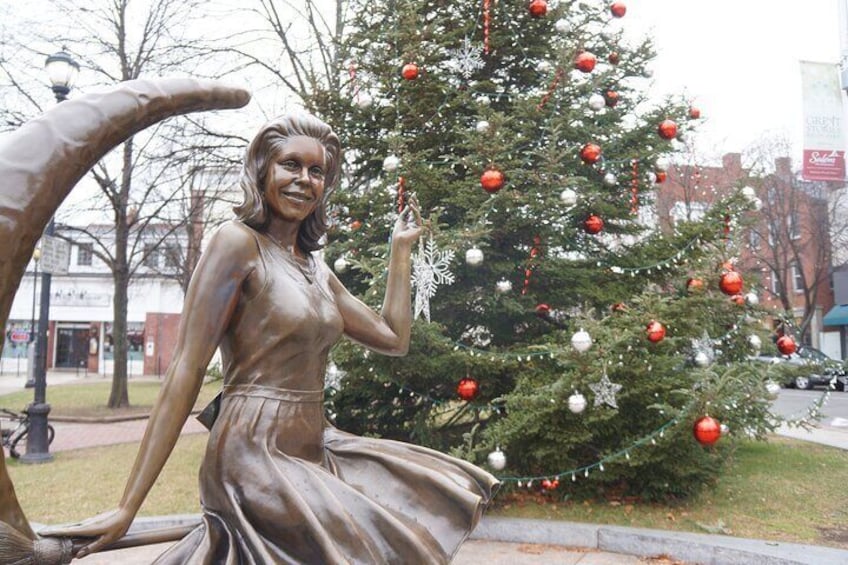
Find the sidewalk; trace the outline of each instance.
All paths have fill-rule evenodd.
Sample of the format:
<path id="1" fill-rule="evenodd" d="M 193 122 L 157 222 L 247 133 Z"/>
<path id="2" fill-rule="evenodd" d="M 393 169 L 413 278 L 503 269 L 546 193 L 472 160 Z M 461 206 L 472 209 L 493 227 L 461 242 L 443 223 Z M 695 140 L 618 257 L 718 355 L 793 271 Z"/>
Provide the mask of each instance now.
<path id="1" fill-rule="evenodd" d="M 661 565 L 711 564 L 828 565 L 848 565 L 848 550 L 713 535 L 539 520 L 523 520 L 485 517 L 468 542 L 463 546 L 453 562 L 458 565 L 534 565 L 538 564 L 627 565 L 648 562 Z M 60 451 L 121 443 L 140 441 L 147 422 L 146 418 L 119 422 L 101 423 L 52 422 L 58 433 L 50 451 Z M 128 549 L 91 556 L 78 562 L 88 565 L 145 565 L 151 563 L 169 544 Z M 848 429 L 839 422 L 825 422 L 810 431 L 785 428 L 777 431 L 781 435 L 848 449 Z M 162 527 L 174 523 L 175 519 L 197 520 L 197 516 L 185 517 L 164 516 L 156 518 L 143 518 L 136 521 L 134 528 Z M 0 394 L 21 389 L 25 381 L 4 376 L 0 380 Z M 86 381 L 75 375 L 48 374 L 49 385 Z M 188 419 L 182 433 L 197 433 L 205 431 L 204 427 L 192 417 Z"/>

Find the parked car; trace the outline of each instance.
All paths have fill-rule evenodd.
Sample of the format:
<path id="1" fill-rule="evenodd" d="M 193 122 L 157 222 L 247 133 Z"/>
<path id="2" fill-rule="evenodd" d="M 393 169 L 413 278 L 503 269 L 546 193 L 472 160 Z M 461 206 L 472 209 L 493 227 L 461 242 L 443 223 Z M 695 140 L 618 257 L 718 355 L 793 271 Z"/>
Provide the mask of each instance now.
<path id="1" fill-rule="evenodd" d="M 816 386 L 832 387 L 843 392 L 848 388 L 848 375 L 845 364 L 828 356 L 818 349 L 808 346 L 800 346 L 796 352 L 790 355 L 760 355 L 753 358 L 754 360 L 787 368 L 780 371 L 782 383 L 785 387 L 801 389 L 810 389 Z"/>

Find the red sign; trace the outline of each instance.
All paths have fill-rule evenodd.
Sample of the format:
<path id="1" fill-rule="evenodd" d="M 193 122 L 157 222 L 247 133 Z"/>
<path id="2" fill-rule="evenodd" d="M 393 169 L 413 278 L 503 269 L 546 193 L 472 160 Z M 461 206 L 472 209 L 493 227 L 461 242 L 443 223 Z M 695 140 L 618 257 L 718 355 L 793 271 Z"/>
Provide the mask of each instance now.
<path id="1" fill-rule="evenodd" d="M 803 157 L 803 170 L 802 175 L 804 179 L 815 181 L 844 181 L 846 174 L 845 156 L 844 151 L 830 150 L 819 150 L 805 149 Z"/>
<path id="2" fill-rule="evenodd" d="M 14 343 L 25 343 L 29 341 L 29 332 L 25 330 L 18 329 L 14 329 L 9 332 L 9 336 L 10 340 Z"/>

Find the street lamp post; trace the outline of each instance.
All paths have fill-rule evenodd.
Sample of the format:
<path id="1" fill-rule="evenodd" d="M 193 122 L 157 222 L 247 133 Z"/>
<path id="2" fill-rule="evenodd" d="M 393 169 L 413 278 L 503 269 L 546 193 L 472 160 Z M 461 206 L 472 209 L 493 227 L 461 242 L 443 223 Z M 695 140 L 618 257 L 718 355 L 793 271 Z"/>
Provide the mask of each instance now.
<path id="1" fill-rule="evenodd" d="M 26 408 L 30 418 L 30 428 L 27 438 L 26 453 L 19 459 L 25 463 L 41 463 L 53 460 L 49 451 L 48 430 L 47 426 L 50 407 L 46 402 L 46 379 L 50 296 L 51 288 L 51 274 L 42 268 L 41 289 L 37 341 L 36 341 L 34 401 Z M 79 71 L 79 64 L 64 50 L 47 57 L 45 65 L 57 103 L 66 100 Z M 52 217 L 44 232 L 44 236 L 52 237 L 54 230 L 54 223 Z"/>
<path id="2" fill-rule="evenodd" d="M 33 273 L 33 287 L 32 302 L 31 319 L 28 344 L 28 378 L 25 384 L 25 388 L 33 388 L 35 384 L 34 372 L 35 358 L 34 350 L 36 346 L 36 302 L 38 274 L 38 266 L 41 253 L 39 248 L 36 248 L 33 253 L 34 272 Z"/>

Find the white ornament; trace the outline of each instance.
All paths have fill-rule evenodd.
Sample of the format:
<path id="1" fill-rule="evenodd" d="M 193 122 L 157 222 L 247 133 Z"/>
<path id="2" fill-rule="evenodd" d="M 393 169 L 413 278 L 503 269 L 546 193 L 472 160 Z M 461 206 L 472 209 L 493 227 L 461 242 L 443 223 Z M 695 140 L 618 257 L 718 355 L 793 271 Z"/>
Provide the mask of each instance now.
<path id="1" fill-rule="evenodd" d="M 360 92 L 356 96 L 356 103 L 360 108 L 365 109 L 369 108 L 373 103 L 373 98 L 367 93 Z"/>
<path id="2" fill-rule="evenodd" d="M 554 27 L 556 31 L 561 34 L 566 34 L 571 31 L 572 27 L 569 21 L 565 19 L 561 19 L 556 22 Z"/>
<path id="3" fill-rule="evenodd" d="M 754 306 L 758 304 L 759 304 L 759 298 L 757 294 L 753 292 L 750 292 L 745 295 L 745 300 L 748 305 Z"/>
<path id="4" fill-rule="evenodd" d="M 483 263 L 484 257 L 483 251 L 476 247 L 472 247 L 466 251 L 465 260 L 467 264 L 474 267 L 478 266 Z"/>
<path id="5" fill-rule="evenodd" d="M 349 263 L 344 256 L 341 256 L 335 260 L 334 265 L 334 269 L 337 273 L 342 274 L 346 272 L 349 267 Z"/>
<path id="6" fill-rule="evenodd" d="M 605 369 L 601 379 L 598 383 L 588 385 L 595 395 L 594 407 L 598 407 L 605 404 L 613 408 L 618 408 L 615 395 L 623 388 L 623 385 L 611 382 L 608 377 Z"/>
<path id="7" fill-rule="evenodd" d="M 389 155 L 384 159 L 383 164 L 383 169 L 387 172 L 393 172 L 397 170 L 400 165 L 400 159 L 395 155 Z"/>
<path id="8" fill-rule="evenodd" d="M 754 334 L 753 334 L 748 337 L 748 342 L 751 347 L 757 352 L 761 351 L 762 343 L 761 338 Z"/>
<path id="9" fill-rule="evenodd" d="M 503 453 L 498 446 L 494 451 L 488 454 L 487 459 L 489 464 L 494 470 L 499 471 L 504 469 L 506 465 L 506 457 L 504 453 Z"/>
<path id="10" fill-rule="evenodd" d="M 582 353 L 586 352 L 590 348 L 592 344 L 592 340 L 590 334 L 582 328 L 572 336 L 571 341 L 571 345 L 577 352 Z"/>
<path id="11" fill-rule="evenodd" d="M 729 433 L 729 428 L 726 424 L 722 423 L 720 425 L 720 432 L 723 437 Z"/>
<path id="12" fill-rule="evenodd" d="M 537 70 L 541 73 L 546 73 L 552 70 L 552 65 L 549 61 L 543 60 L 537 64 Z"/>
<path id="13" fill-rule="evenodd" d="M 502 279 L 496 282 L 496 290 L 499 294 L 503 294 L 512 291 L 512 283 L 508 280 Z"/>
<path id="14" fill-rule="evenodd" d="M 435 294 L 439 285 L 448 285 L 453 283 L 455 279 L 453 274 L 449 271 L 449 266 L 454 257 L 453 250 L 440 251 L 431 237 L 426 244 L 422 244 L 413 261 L 412 284 L 415 288 L 414 315 L 416 319 L 423 313 L 426 320 L 430 323 L 430 300 Z"/>
<path id="15" fill-rule="evenodd" d="M 646 175 L 646 179 L 648 183 L 649 184 L 655 184 L 657 180 L 657 175 L 653 172 L 649 171 Z"/>
<path id="16" fill-rule="evenodd" d="M 709 356 L 706 352 L 702 351 L 698 351 L 694 356 L 694 360 L 695 364 L 699 367 L 705 367 L 709 366 L 711 361 Z"/>
<path id="17" fill-rule="evenodd" d="M 577 192 L 570 188 L 566 188 L 560 193 L 560 198 L 564 205 L 569 206 L 574 206 L 577 201 Z"/>
<path id="18" fill-rule="evenodd" d="M 655 163 L 656 170 L 666 172 L 670 165 L 670 160 L 666 157 L 658 157 Z"/>
<path id="19" fill-rule="evenodd" d="M 463 41 L 462 46 L 458 49 L 450 51 L 451 60 L 450 64 L 454 69 L 458 73 L 466 79 L 468 79 L 478 70 L 484 67 L 484 62 L 481 56 L 481 48 L 476 46 L 467 36 Z"/>
<path id="20" fill-rule="evenodd" d="M 491 102 L 491 101 L 488 96 L 484 95 L 482 95 L 478 97 L 477 96 L 476 100 L 478 103 L 484 106 L 489 106 Z"/>
<path id="21" fill-rule="evenodd" d="M 613 173 L 606 173 L 604 176 L 603 180 L 606 185 L 610 186 L 614 186 L 618 183 L 617 178 L 615 174 Z"/>
<path id="22" fill-rule="evenodd" d="M 485 120 L 481 120 L 477 122 L 476 127 L 476 131 L 481 134 L 483 134 L 488 133 L 488 132 L 490 128 L 490 123 Z"/>
<path id="23" fill-rule="evenodd" d="M 600 111 L 606 106 L 606 102 L 604 97 L 600 94 L 595 93 L 590 96 L 588 102 L 589 107 L 594 111 Z"/>
<path id="24" fill-rule="evenodd" d="M 771 380 L 768 380 L 765 385 L 768 396 L 772 398 L 776 398 L 781 388 L 779 384 Z"/>
<path id="25" fill-rule="evenodd" d="M 581 394 L 575 391 L 568 399 L 568 407 L 571 412 L 577 414 L 581 413 L 586 409 L 587 403 L 586 398 Z"/>
<path id="26" fill-rule="evenodd" d="M 751 205 L 751 207 L 756 211 L 758 211 L 762 209 L 763 204 L 761 199 L 757 197 L 756 197 L 752 200 Z"/>
<path id="27" fill-rule="evenodd" d="M 757 197 L 756 192 L 754 188 L 750 186 L 746 186 L 741 189 L 741 193 L 747 200 L 752 201 Z"/>

